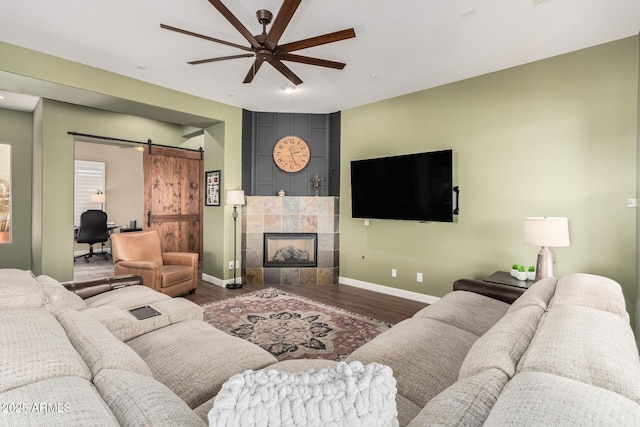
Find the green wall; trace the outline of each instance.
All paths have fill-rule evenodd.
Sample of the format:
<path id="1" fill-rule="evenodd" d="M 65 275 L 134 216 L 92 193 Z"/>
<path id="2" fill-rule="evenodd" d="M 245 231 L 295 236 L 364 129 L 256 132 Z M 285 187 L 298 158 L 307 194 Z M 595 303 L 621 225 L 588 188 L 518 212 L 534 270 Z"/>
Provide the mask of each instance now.
<path id="1" fill-rule="evenodd" d="M 12 268 L 29 269 L 31 254 L 31 202 L 32 148 L 32 115 L 28 113 L 4 109 L 0 109 L 0 143 L 8 143 L 11 147 L 12 187 L 12 242 L 0 244 L 0 268 Z"/>
<path id="2" fill-rule="evenodd" d="M 452 282 L 459 278 L 483 278 L 498 270 L 508 270 L 512 263 L 535 265 L 538 249 L 523 242 L 525 216 L 564 216 L 569 218 L 571 247 L 553 249 L 556 261 L 556 277 L 575 272 L 593 273 L 611 277 L 622 285 L 628 308 L 633 320 L 636 297 L 636 210 L 625 207 L 627 199 L 636 197 L 636 161 L 638 98 L 638 37 L 627 39 L 432 89 L 348 110 L 342 112 L 341 189 L 341 243 L 340 276 L 439 297 L 450 291 Z M 454 149 L 454 185 L 460 185 L 460 215 L 455 223 L 427 223 L 381 220 L 371 220 L 369 226 L 351 217 L 350 160 L 443 149 Z M 416 272 L 424 273 L 424 283 L 416 283 Z M 391 278 L 391 268 L 398 270 L 397 278 Z M 372 177 L 371 186 L 375 184 L 382 177 Z"/>
<path id="3" fill-rule="evenodd" d="M 73 227 L 73 138 L 65 133 L 71 131 L 140 140 L 152 138 L 155 143 L 178 146 L 183 140 L 176 131 L 178 127 L 170 124 L 154 121 L 153 129 L 149 128 L 147 119 L 126 115 L 118 115 L 118 120 L 109 112 L 43 99 L 33 113 L 33 143 L 31 157 L 34 169 L 24 184 L 32 189 L 33 197 L 25 203 L 24 213 L 31 212 L 31 235 L 16 236 L 19 240 L 33 241 L 30 259 L 24 254 L 8 267 L 31 268 L 36 274 L 47 274 L 61 281 L 72 280 Z M 39 80 L 48 84 L 61 85 L 70 90 L 81 89 L 113 97 L 120 103 L 124 101 L 163 110 L 168 117 L 173 112 L 208 118 L 219 123 L 205 129 L 205 170 L 223 169 L 223 191 L 228 188 L 240 188 L 241 172 L 241 109 L 179 92 L 87 66 L 0 42 L 0 73 Z M 215 209 L 204 209 L 204 274 L 223 274 L 225 278 L 231 277 L 229 271 L 223 268 L 224 259 L 233 259 L 228 243 L 232 232 L 231 207 L 222 206 Z M 19 88 L 10 86 L 15 79 L 6 79 L 9 84 L 2 89 L 20 92 Z"/>

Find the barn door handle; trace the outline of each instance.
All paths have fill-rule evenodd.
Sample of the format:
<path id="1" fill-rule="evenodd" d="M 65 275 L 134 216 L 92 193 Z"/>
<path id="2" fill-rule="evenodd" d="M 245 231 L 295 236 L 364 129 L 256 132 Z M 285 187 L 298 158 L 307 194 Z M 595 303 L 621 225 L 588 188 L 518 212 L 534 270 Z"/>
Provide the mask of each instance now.
<path id="1" fill-rule="evenodd" d="M 147 227 L 150 228 L 151 226 L 151 211 L 148 211 L 147 216 Z"/>

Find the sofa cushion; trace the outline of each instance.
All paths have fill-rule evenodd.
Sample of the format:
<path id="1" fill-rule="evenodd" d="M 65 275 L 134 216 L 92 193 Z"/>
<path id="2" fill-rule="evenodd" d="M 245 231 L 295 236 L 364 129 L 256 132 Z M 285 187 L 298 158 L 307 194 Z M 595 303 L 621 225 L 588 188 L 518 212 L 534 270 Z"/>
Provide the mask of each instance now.
<path id="1" fill-rule="evenodd" d="M 638 352 L 632 330 L 626 320 L 616 314 L 580 306 L 562 306 L 554 308 L 547 313 L 544 323 L 540 326 L 529 350 L 523 359 L 522 372 L 542 372 L 561 376 L 610 390 L 640 403 L 640 363 L 638 363 Z"/>
<path id="2" fill-rule="evenodd" d="M 460 379 L 472 376 L 489 369 L 499 369 L 510 379 L 516 373 L 516 367 L 520 359 L 527 349 L 536 331 L 540 318 L 544 312 L 542 308 L 536 305 L 531 305 L 507 314 L 501 319 L 484 335 L 475 342 L 466 356 L 459 372 Z"/>
<path id="3" fill-rule="evenodd" d="M 446 426 L 478 426 L 483 424 L 508 380 L 507 376 L 499 369 L 489 369 L 472 376 L 464 378 L 455 383 L 435 397 L 429 402 L 409 425 L 409 427 L 420 427 L 429 425 Z"/>
<path id="4" fill-rule="evenodd" d="M 346 363 L 342 362 L 334 367 L 303 372 L 284 372 L 273 370 L 248 371 L 232 376 L 222 387 L 208 416 L 210 425 L 258 425 L 281 426 L 303 425 L 330 426 L 344 425 L 348 426 L 369 425 L 391 427 L 397 425 L 397 419 L 395 379 L 390 368 L 379 364 L 369 364 L 365 366 L 358 362 Z"/>
<path id="5" fill-rule="evenodd" d="M 439 300 L 416 313 L 414 317 L 434 319 L 472 333 L 479 337 L 495 324 L 499 319 L 503 317 L 509 307 L 509 304 L 476 293 L 464 291 L 455 291 L 445 295 Z"/>
<path id="6" fill-rule="evenodd" d="M 557 280 L 558 279 L 551 277 L 540 280 L 531 285 L 519 298 L 512 303 L 508 310 L 510 312 L 529 306 L 538 306 L 544 310 L 548 309 L 548 305 L 555 292 Z"/>
<path id="7" fill-rule="evenodd" d="M 640 405 L 614 392 L 570 379 L 543 373 L 518 373 L 505 387 L 489 415 L 484 426 L 521 426 L 525 425 L 538 426 L 620 426 L 637 427 L 640 419 Z"/>
<path id="8" fill-rule="evenodd" d="M 28 384 L 0 394 L 0 401 L 3 406 L 0 416 L 0 425 L 9 426 L 115 426 L 120 425 L 96 390 L 88 380 L 77 377 L 70 377 L 62 376 Z M 5 410 L 4 404 L 8 405 Z"/>
<path id="9" fill-rule="evenodd" d="M 20 309 L 0 310 L 0 376 L 0 391 L 5 391 L 39 381 L 57 377 L 76 376 L 89 380 L 91 376 L 89 369 L 69 340 L 65 331 L 53 315 L 43 309 L 24 308 Z"/>
<path id="10" fill-rule="evenodd" d="M 111 305 L 105 305 L 86 309 L 82 313 L 98 321 L 106 327 L 115 337 L 124 342 L 154 330 L 168 326 L 170 324 L 168 316 L 154 316 L 140 321 L 127 311 Z"/>
<path id="11" fill-rule="evenodd" d="M 617 315 L 628 321 L 630 317 L 626 311 L 625 300 L 620 285 L 611 279 L 595 275 L 577 273 L 562 277 L 558 282 L 555 294 L 549 306 L 550 309 L 561 306 L 570 305 L 575 305 L 592 308 L 609 312 Z"/>
<path id="12" fill-rule="evenodd" d="M 167 326 L 171 324 L 188 320 L 203 320 L 203 314 L 202 307 L 190 301 L 183 298 L 173 298 L 167 297 L 163 294 L 159 294 L 167 298 L 154 303 L 143 305 L 149 305 L 162 314 L 140 320 L 136 318 L 125 309 L 121 309 L 116 306 L 108 305 L 103 305 L 86 309 L 83 313 L 97 320 L 105 326 L 116 337 L 122 341 L 127 341 L 154 330 Z M 152 291 L 151 292 L 158 294 L 158 292 Z"/>
<path id="13" fill-rule="evenodd" d="M 170 299 L 157 302 L 152 304 L 155 309 L 168 316 L 170 325 L 171 324 L 187 320 L 203 320 L 203 311 L 202 307 L 184 298 L 168 298 Z"/>
<path id="14" fill-rule="evenodd" d="M 155 378 L 167 386 L 187 403 L 190 408 L 195 408 L 216 395 L 225 381 L 234 374 L 250 369 L 256 370 L 272 364 L 277 361 L 270 353 L 249 342 L 222 332 L 204 322 L 187 320 L 145 334 L 127 342 L 147 363 L 151 369 Z"/>
<path id="15" fill-rule="evenodd" d="M 152 304 L 161 301 L 172 299 L 169 296 L 153 290 L 145 286 L 130 286 L 119 288 L 90 297 L 85 300 L 87 307 L 92 308 L 108 305 L 124 310 Z"/>
<path id="16" fill-rule="evenodd" d="M 474 334 L 434 319 L 415 317 L 403 321 L 378 336 L 353 352 L 345 361 L 359 361 L 365 364 L 376 362 L 389 366 L 393 370 L 397 383 L 398 392 L 418 406 L 422 407 L 432 398 L 457 380 L 460 368 L 465 356 L 478 337 Z"/>
<path id="17" fill-rule="evenodd" d="M 335 367 L 339 362 L 326 359 L 291 359 L 289 360 L 281 361 L 265 367 L 264 369 L 271 369 L 283 372 L 302 372 L 314 369 L 316 370 Z"/>
<path id="18" fill-rule="evenodd" d="M 14 269 L 0 269 L 0 309 L 15 308 L 37 308 L 42 307 L 46 304 L 47 299 L 41 286 L 37 283 L 30 271 Z"/>
<path id="19" fill-rule="evenodd" d="M 202 427 L 206 425 L 183 401 L 165 386 L 152 378 L 134 373 L 115 369 L 103 369 L 94 379 L 94 383 L 103 399 L 122 426 L 195 426 Z"/>
<path id="20" fill-rule="evenodd" d="M 66 331 L 69 338 L 76 349 L 90 368 L 94 377 L 103 369 L 120 369 L 151 377 L 153 376 L 149 367 L 135 351 L 112 335 L 102 324 L 83 313 L 69 309 L 65 309 L 58 313 L 57 318 Z"/>
<path id="21" fill-rule="evenodd" d="M 54 313 L 65 308 L 71 308 L 75 310 L 81 310 L 86 308 L 86 304 L 82 298 L 74 293 L 69 291 L 58 281 L 46 275 L 41 275 L 34 278 L 41 286 L 47 298 L 47 308 Z"/>

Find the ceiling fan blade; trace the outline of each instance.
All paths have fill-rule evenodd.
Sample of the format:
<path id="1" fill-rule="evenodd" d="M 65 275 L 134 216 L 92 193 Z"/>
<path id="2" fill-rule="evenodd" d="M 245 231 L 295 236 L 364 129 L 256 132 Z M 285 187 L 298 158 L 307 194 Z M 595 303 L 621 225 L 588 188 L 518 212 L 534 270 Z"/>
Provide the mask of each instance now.
<path id="1" fill-rule="evenodd" d="M 304 82 L 285 65 L 279 59 L 273 58 L 269 63 L 275 68 L 279 71 L 296 86 Z"/>
<path id="2" fill-rule="evenodd" d="M 280 48 L 284 49 L 284 51 L 289 52 L 330 43 L 356 37 L 355 30 L 352 28 L 318 36 L 317 36 L 302 40 L 281 45 Z"/>
<path id="3" fill-rule="evenodd" d="M 338 69 L 342 70 L 346 65 L 346 63 L 338 62 L 316 58 L 292 54 L 286 54 L 280 57 L 281 61 L 282 60 L 300 63 L 311 65 L 320 66 L 328 68 Z"/>
<path id="4" fill-rule="evenodd" d="M 252 49 L 248 47 L 218 39 L 179 28 L 164 24 L 160 24 L 161 28 L 187 35 L 218 43 L 248 51 L 252 51 Z"/>
<path id="5" fill-rule="evenodd" d="M 270 49 L 274 49 L 283 33 L 301 2 L 301 0 L 284 0 L 276 17 L 272 24 L 269 32 L 265 40 L 265 45 Z"/>
<path id="6" fill-rule="evenodd" d="M 261 47 L 259 43 L 256 39 L 238 19 L 227 8 L 220 0 L 209 0 L 210 4 L 214 6 L 242 35 L 253 47 L 257 49 Z"/>
<path id="7" fill-rule="evenodd" d="M 226 60 L 240 58 L 252 57 L 255 55 L 253 54 L 238 54 L 240 55 L 235 55 L 220 57 L 191 61 L 187 62 L 188 64 L 193 65 L 197 65 L 201 64 L 214 62 Z"/>
<path id="8" fill-rule="evenodd" d="M 264 61 L 264 59 L 260 57 L 257 57 L 256 59 L 249 70 L 243 81 L 243 83 L 251 83 L 256 74 L 260 68 Z"/>

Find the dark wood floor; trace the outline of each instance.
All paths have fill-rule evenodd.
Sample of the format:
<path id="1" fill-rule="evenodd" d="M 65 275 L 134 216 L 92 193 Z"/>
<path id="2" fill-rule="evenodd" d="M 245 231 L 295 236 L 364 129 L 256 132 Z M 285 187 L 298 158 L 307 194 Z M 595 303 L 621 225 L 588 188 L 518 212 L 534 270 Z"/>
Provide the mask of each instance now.
<path id="1" fill-rule="evenodd" d="M 418 311 L 428 305 L 428 304 L 340 284 L 333 285 L 273 285 L 269 286 L 323 303 L 342 308 L 360 314 L 394 324 L 412 316 Z M 239 289 L 228 289 L 200 280 L 195 294 L 184 296 L 188 299 L 200 305 L 244 294 L 266 288 L 262 285 L 246 285 Z"/>

